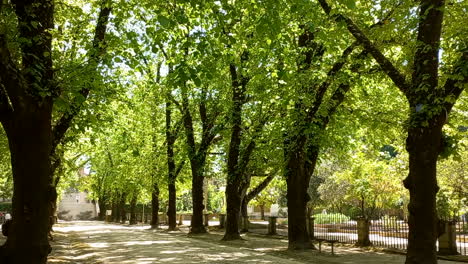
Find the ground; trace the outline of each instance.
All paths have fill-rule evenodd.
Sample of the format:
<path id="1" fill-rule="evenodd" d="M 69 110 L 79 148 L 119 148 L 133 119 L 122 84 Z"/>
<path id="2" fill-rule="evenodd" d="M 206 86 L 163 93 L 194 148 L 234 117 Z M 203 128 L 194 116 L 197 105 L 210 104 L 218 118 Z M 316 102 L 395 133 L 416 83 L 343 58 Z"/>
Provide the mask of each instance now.
<path id="1" fill-rule="evenodd" d="M 115 264 L 120 263 L 137 264 L 160 263 L 277 263 L 285 264 L 302 263 L 320 263 L 327 264 L 336 263 L 357 264 L 376 263 L 383 264 L 404 263 L 404 256 L 379 252 L 371 252 L 345 246 L 339 246 L 335 248 L 336 255 L 332 256 L 329 247 L 325 246 L 321 254 L 313 249 L 305 252 L 293 252 L 287 251 L 287 240 L 280 237 L 269 237 L 257 234 L 249 234 L 243 235 L 244 241 L 221 242 L 223 231 L 211 230 L 209 234 L 193 236 L 187 236 L 187 227 L 182 227 L 180 231 L 170 232 L 163 230 L 150 230 L 148 226 L 134 226 L 110 224 L 94 221 L 77 221 L 75 222 L 62 222 L 55 226 L 54 240 L 51 244 L 53 248 L 48 263 L 53 264 Z M 462 262 L 445 261 L 441 260 L 440 264 L 453 264 Z"/>

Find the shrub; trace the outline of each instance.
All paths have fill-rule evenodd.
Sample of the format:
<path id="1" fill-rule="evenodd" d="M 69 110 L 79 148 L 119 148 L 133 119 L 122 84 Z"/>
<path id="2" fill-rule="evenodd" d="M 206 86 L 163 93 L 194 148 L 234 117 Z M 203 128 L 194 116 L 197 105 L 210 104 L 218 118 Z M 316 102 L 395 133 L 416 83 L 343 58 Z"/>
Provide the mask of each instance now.
<path id="1" fill-rule="evenodd" d="M 339 213 L 333 213 L 327 214 L 321 213 L 323 214 L 316 214 L 312 216 L 316 218 L 315 219 L 314 222 L 317 224 L 335 224 L 342 223 L 346 222 L 350 220 L 350 217 L 347 216 Z"/>

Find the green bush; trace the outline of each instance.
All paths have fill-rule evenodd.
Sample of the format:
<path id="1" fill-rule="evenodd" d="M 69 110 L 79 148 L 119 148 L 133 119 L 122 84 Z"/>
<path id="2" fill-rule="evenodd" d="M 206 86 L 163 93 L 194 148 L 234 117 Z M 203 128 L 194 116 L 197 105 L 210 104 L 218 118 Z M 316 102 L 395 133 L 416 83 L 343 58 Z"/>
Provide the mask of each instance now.
<path id="1" fill-rule="evenodd" d="M 0 203 L 0 212 L 10 212 L 11 214 L 12 210 L 12 204 L 10 203 Z"/>
<path id="2" fill-rule="evenodd" d="M 346 222 L 350 220 L 350 217 L 347 216 L 339 213 L 335 213 L 325 214 L 321 213 L 323 214 L 316 214 L 312 216 L 316 218 L 315 219 L 314 222 L 317 224 L 337 224 Z"/>

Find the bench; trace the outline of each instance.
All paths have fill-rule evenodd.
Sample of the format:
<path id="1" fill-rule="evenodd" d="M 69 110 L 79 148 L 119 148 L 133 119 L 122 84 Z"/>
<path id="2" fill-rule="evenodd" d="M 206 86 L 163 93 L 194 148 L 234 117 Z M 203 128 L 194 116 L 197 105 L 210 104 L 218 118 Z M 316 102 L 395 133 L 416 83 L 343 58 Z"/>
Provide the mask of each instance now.
<path id="1" fill-rule="evenodd" d="M 322 242 L 325 242 L 330 243 L 331 247 L 331 254 L 334 255 L 334 244 L 339 241 L 337 240 L 332 240 L 316 238 L 314 240 L 318 242 L 319 244 L 319 252 L 321 252 L 321 246 Z"/>

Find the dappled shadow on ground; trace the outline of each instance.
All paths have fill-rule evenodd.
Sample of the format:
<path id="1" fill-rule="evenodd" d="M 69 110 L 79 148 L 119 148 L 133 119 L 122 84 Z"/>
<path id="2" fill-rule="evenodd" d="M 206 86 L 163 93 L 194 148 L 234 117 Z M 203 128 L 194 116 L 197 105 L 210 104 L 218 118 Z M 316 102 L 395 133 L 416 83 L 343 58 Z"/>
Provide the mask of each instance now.
<path id="1" fill-rule="evenodd" d="M 54 249 L 47 263 L 68 264 L 95 264 L 99 263 L 106 264 L 123 263 L 136 264 L 159 263 L 277 263 L 285 264 L 300 263 L 347 263 L 351 264 L 364 263 L 404 263 L 404 256 L 379 253 L 365 252 L 363 250 L 349 247 L 340 247 L 336 248 L 337 255 L 331 256 L 329 247 L 322 247 L 324 252 L 320 253 L 314 250 L 300 252 L 287 250 L 287 241 L 282 237 L 273 237 L 251 234 L 243 234 L 243 241 L 220 241 L 223 235 L 222 230 L 213 230 L 208 234 L 187 236 L 187 228 L 183 228 L 179 231 L 170 232 L 160 229 L 152 230 L 145 226 L 133 226 L 106 224 L 101 222 L 92 222 L 83 221 L 58 224 L 56 228 L 55 239 L 52 245 Z M 439 261 L 439 263 L 456 263 Z"/>

